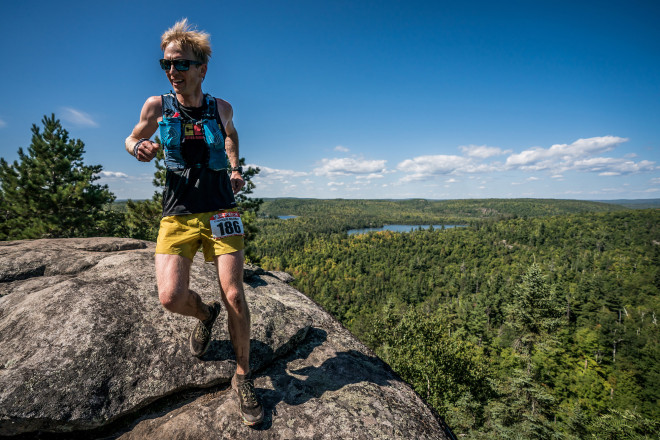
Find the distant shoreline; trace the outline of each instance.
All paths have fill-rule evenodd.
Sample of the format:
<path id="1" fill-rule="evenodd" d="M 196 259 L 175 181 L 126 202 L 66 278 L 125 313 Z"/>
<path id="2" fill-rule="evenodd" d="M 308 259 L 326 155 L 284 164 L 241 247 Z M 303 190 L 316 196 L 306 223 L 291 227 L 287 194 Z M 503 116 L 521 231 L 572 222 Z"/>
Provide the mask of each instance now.
<path id="1" fill-rule="evenodd" d="M 645 204 L 660 207 L 660 198 L 640 199 L 619 199 L 605 200 L 601 199 L 597 200 L 587 199 L 566 199 L 544 198 L 472 198 L 450 199 L 432 199 L 416 198 L 394 199 L 389 198 L 377 199 L 357 199 L 335 198 L 324 198 L 270 197 L 263 197 L 262 200 L 285 200 L 289 199 L 296 200 L 345 200 L 368 201 L 401 201 L 416 200 L 439 201 L 484 200 L 562 200 L 584 202 L 593 202 L 613 204 L 624 205 L 638 205 Z M 136 202 L 151 200 L 151 198 L 147 199 L 118 199 L 113 203 L 125 203 L 129 200 Z"/>

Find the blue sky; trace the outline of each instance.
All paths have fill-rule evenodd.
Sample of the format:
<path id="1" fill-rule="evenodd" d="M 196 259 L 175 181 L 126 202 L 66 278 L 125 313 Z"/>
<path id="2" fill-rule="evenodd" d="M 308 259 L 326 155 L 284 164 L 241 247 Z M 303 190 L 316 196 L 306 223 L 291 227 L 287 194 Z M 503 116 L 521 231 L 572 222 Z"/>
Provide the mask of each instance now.
<path id="1" fill-rule="evenodd" d="M 85 141 L 85 163 L 103 165 L 102 181 L 120 198 L 147 199 L 153 194 L 153 164 L 139 163 L 125 152 L 123 142 L 137 121 L 144 99 L 169 91 L 169 83 L 158 66 L 160 34 L 183 16 L 211 34 L 213 51 L 204 90 L 233 103 L 242 157 L 261 168 L 255 195 L 263 197 L 368 198 L 427 198 L 431 199 L 537 197 L 584 199 L 660 198 L 660 25 L 660 4 L 656 1 L 358 1 L 215 1 L 209 2 L 113 2 L 39 1 L 7 2 L 0 18 L 0 37 L 7 43 L 0 61 L 4 87 L 0 118 L 0 157 L 16 160 L 18 147 L 29 146 L 32 125 L 54 112 L 73 137 Z"/>

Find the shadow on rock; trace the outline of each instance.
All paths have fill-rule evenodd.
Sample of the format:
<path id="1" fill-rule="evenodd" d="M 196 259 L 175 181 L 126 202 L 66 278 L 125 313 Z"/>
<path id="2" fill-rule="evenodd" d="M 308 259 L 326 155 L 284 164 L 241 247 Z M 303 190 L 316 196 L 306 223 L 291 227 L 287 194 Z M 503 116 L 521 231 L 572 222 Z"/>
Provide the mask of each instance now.
<path id="1" fill-rule="evenodd" d="M 328 391 L 336 391 L 347 385 L 363 382 L 370 382 L 382 386 L 389 384 L 388 379 L 381 375 L 374 375 L 373 367 L 369 369 L 369 365 L 373 365 L 377 358 L 369 356 L 355 350 L 350 350 L 345 352 L 340 352 L 334 357 L 327 360 L 318 367 L 307 366 L 290 372 L 294 374 L 288 384 L 287 393 L 283 396 L 283 400 L 290 405 L 296 405 L 304 403 L 313 398 L 318 398 Z M 302 380 L 294 376 L 305 376 Z"/>
<path id="2" fill-rule="evenodd" d="M 255 276 L 251 276 L 245 279 L 244 278 L 244 282 L 253 288 L 259 287 L 262 286 L 266 286 L 269 284 L 260 277 Z"/>
<path id="3" fill-rule="evenodd" d="M 370 382 L 382 386 L 388 384 L 391 378 L 385 372 L 382 361 L 376 357 L 367 355 L 355 350 L 336 352 L 334 356 L 326 359 L 317 367 L 308 365 L 316 362 L 315 356 L 311 356 L 315 349 L 323 344 L 327 338 L 327 331 L 316 328 L 310 328 L 304 343 L 300 345 L 286 357 L 282 358 L 270 366 L 258 376 L 265 376 L 270 378 L 273 389 L 257 389 L 257 393 L 261 398 L 265 413 L 263 424 L 252 428 L 258 430 L 267 430 L 271 428 L 277 405 L 283 402 L 292 406 L 303 404 L 312 399 L 318 398 L 328 391 L 337 391 L 348 385 L 364 382 Z M 300 361 L 306 361 L 307 366 L 297 369 L 290 370 L 289 366 Z M 321 356 L 328 354 L 324 352 Z"/>
<path id="4" fill-rule="evenodd" d="M 230 340 L 212 340 L 209 345 L 207 353 L 203 355 L 200 359 L 204 361 L 218 361 L 233 360 L 235 363 L 235 356 L 234 352 L 233 347 Z M 253 351 L 252 347 L 260 341 L 251 340 L 251 352 Z"/>
<path id="5" fill-rule="evenodd" d="M 251 339 L 250 346 L 250 368 L 253 373 L 257 373 L 267 367 L 276 360 L 285 356 L 294 350 L 298 351 L 297 347 L 301 345 L 313 345 L 310 349 L 312 351 L 315 345 L 307 343 L 303 344 L 310 330 L 310 325 L 300 329 L 284 343 L 274 350 L 271 345 L 256 339 Z M 236 362 L 235 353 L 231 341 L 228 339 L 219 340 L 215 339 L 210 342 L 208 352 L 200 358 L 203 361 L 223 361 L 230 360 L 234 363 Z M 324 341 L 320 341 L 319 344 Z"/>

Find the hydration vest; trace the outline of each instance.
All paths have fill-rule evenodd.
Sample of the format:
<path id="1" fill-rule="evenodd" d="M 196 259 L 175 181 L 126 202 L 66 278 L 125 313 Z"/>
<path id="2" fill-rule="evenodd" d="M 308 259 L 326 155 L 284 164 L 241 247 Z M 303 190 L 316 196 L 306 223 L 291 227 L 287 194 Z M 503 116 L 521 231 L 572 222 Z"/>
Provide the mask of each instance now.
<path id="1" fill-rule="evenodd" d="M 216 117 L 216 100 L 210 94 L 205 94 L 206 108 L 201 120 L 191 121 L 197 125 L 203 127 L 205 141 L 209 150 L 208 161 L 201 163 L 186 163 L 182 156 L 181 147 L 184 136 L 180 114 L 179 103 L 174 93 L 169 93 L 161 96 L 163 117 L 159 125 L 161 141 L 164 148 L 166 168 L 173 170 L 180 170 L 184 168 L 209 168 L 215 170 L 227 170 L 228 164 L 225 149 L 225 134 L 223 128 L 219 126 Z"/>

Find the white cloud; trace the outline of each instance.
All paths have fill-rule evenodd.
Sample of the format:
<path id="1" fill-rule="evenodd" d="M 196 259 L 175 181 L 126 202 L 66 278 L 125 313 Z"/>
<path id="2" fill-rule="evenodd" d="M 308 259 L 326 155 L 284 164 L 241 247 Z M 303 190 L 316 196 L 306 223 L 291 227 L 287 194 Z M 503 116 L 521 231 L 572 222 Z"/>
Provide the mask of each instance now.
<path id="1" fill-rule="evenodd" d="M 416 157 L 412 159 L 408 159 L 398 164 L 397 168 L 402 172 L 409 173 L 417 178 L 424 178 L 433 175 L 440 175 L 449 174 L 457 170 L 465 167 L 470 163 L 470 159 L 464 157 L 453 155 L 428 155 Z"/>
<path id="2" fill-rule="evenodd" d="M 531 177 L 526 178 L 524 181 L 511 182 L 510 184 L 516 186 L 521 185 L 525 185 L 531 183 L 529 182 L 533 182 L 541 180 L 540 178 L 531 176 L 533 177 Z"/>
<path id="3" fill-rule="evenodd" d="M 572 169 L 574 161 L 593 155 L 610 151 L 622 143 L 628 141 L 628 139 L 614 136 L 604 136 L 585 139 L 579 139 L 571 144 L 556 144 L 547 149 L 539 147 L 535 147 L 525 150 L 520 153 L 510 155 L 506 161 L 507 167 L 525 170 L 564 169 Z"/>
<path id="4" fill-rule="evenodd" d="M 397 165 L 397 169 L 408 174 L 400 180 L 404 182 L 424 180 L 432 176 L 447 175 L 454 173 L 483 173 L 495 171 L 500 168 L 497 162 L 490 164 L 477 163 L 471 158 L 453 155 L 427 155 L 405 160 Z"/>
<path id="5" fill-rule="evenodd" d="M 7 125 L 5 121 L 2 119 L 0 119 L 0 128 L 5 127 Z"/>
<path id="6" fill-rule="evenodd" d="M 101 171 L 98 175 L 102 178 L 114 178 L 125 179 L 130 177 L 126 174 L 122 172 L 106 171 Z"/>
<path id="7" fill-rule="evenodd" d="M 603 188 L 601 189 L 596 191 L 592 191 L 589 193 L 594 194 L 620 194 L 626 191 L 622 188 Z"/>
<path id="8" fill-rule="evenodd" d="M 386 171 L 385 164 L 387 160 L 368 160 L 352 158 L 338 158 L 336 159 L 322 159 L 320 167 L 314 169 L 314 174 L 321 176 L 333 176 L 359 174 L 367 174 L 382 173 Z"/>
<path id="9" fill-rule="evenodd" d="M 345 187 L 345 183 L 343 182 L 338 182 L 330 181 L 332 182 L 328 182 L 327 185 L 329 187 L 329 191 L 337 191 L 341 188 Z"/>
<path id="10" fill-rule="evenodd" d="M 476 197 L 495 196 L 522 197 L 521 193 L 556 194 L 566 189 L 583 190 L 575 194 L 588 194 L 581 183 L 566 185 L 572 179 L 578 179 L 577 174 L 589 174 L 595 179 L 612 181 L 607 186 L 622 187 L 614 176 L 646 172 L 650 174 L 644 187 L 660 187 L 659 161 L 644 160 L 631 154 L 621 145 L 629 140 L 615 135 L 578 139 L 571 143 L 519 149 L 514 152 L 503 148 L 484 145 L 465 145 L 457 147 L 454 154 L 439 149 L 431 154 L 405 157 L 392 164 L 383 159 L 366 159 L 360 155 L 348 153 L 349 149 L 341 145 L 330 147 L 334 152 L 314 164 L 305 166 L 302 171 L 287 170 L 260 166 L 261 173 L 255 177 L 260 196 L 267 197 L 283 194 L 295 184 L 299 188 L 291 193 L 301 197 L 322 197 L 324 193 L 331 193 L 335 196 L 351 198 L 358 194 L 363 197 L 407 197 L 406 188 L 412 187 L 401 183 L 414 182 L 418 193 L 410 193 L 410 197 L 421 194 L 435 199 L 444 193 L 454 198 L 453 190 Z M 597 189 L 595 194 L 604 194 L 609 189 Z M 496 177 L 506 184 L 494 184 Z M 594 185 L 587 185 L 593 191 Z"/>
<path id="11" fill-rule="evenodd" d="M 471 145 L 458 147 L 461 149 L 466 156 L 484 159 L 491 157 L 510 153 L 512 150 L 503 150 L 497 147 L 490 147 L 485 145 L 481 146 Z"/>
<path id="12" fill-rule="evenodd" d="M 90 115 L 81 111 L 72 108 L 66 107 L 62 107 L 63 112 L 62 119 L 75 125 L 82 126 L 94 127 L 98 127 L 98 123 L 92 119 Z"/>
<path id="13" fill-rule="evenodd" d="M 372 174 L 364 175 L 360 175 L 356 176 L 356 179 L 360 180 L 364 180 L 379 179 L 384 178 L 384 174 L 370 173 Z"/>
<path id="14" fill-rule="evenodd" d="M 548 148 L 536 147 L 529 148 L 515 154 L 497 147 L 470 145 L 458 147 L 463 154 L 451 155 L 427 155 L 415 157 L 401 161 L 395 169 L 401 174 L 400 183 L 425 181 L 445 175 L 445 184 L 456 183 L 455 176 L 467 175 L 467 179 L 480 179 L 493 173 L 501 173 L 521 171 L 526 172 L 528 176 L 520 177 L 510 184 L 518 186 L 541 180 L 548 176 L 556 182 L 566 181 L 566 172 L 572 171 L 598 174 L 605 177 L 656 171 L 660 169 L 654 161 L 646 160 L 635 161 L 634 155 L 628 154 L 623 157 L 603 157 L 602 154 L 612 151 L 621 144 L 627 142 L 627 138 L 612 136 L 600 136 L 602 137 L 583 138 L 569 144 L 555 144 Z M 493 157 L 508 154 L 506 161 L 498 160 Z M 534 171 L 548 171 L 542 175 L 534 173 Z M 482 180 L 478 185 L 486 185 Z"/>
<path id="15" fill-rule="evenodd" d="M 578 160 L 574 162 L 572 168 L 580 171 L 597 172 L 603 175 L 615 175 L 636 173 L 644 171 L 654 171 L 654 162 L 644 160 L 637 162 L 632 161 L 621 158 L 613 158 L 597 157 L 586 159 Z"/>
<path id="16" fill-rule="evenodd" d="M 547 158 L 549 155 L 548 151 L 539 147 L 535 147 L 524 151 L 520 153 L 509 156 L 506 161 L 506 165 L 512 167 L 531 168 L 531 164 L 539 162 L 543 159 Z M 535 168 L 540 169 L 545 168 L 545 166 L 538 166 Z"/>
<path id="17" fill-rule="evenodd" d="M 255 177 L 255 179 L 283 181 L 290 178 L 300 177 L 304 177 L 309 175 L 309 173 L 290 170 L 276 169 L 264 166 L 260 166 L 252 164 L 249 165 L 249 167 L 257 168 L 257 167 L 261 170 Z"/>
<path id="18" fill-rule="evenodd" d="M 585 139 L 580 139 L 571 144 L 557 144 L 547 149 L 536 147 L 509 156 L 506 161 L 507 169 L 519 169 L 525 171 L 551 170 L 557 173 L 551 177 L 562 176 L 561 173 L 570 170 L 597 173 L 601 176 L 613 176 L 652 171 L 656 169 L 655 162 L 644 160 L 636 162 L 630 159 L 636 156 L 628 154 L 622 158 L 594 156 L 612 150 L 629 139 L 613 136 L 605 136 Z"/>

